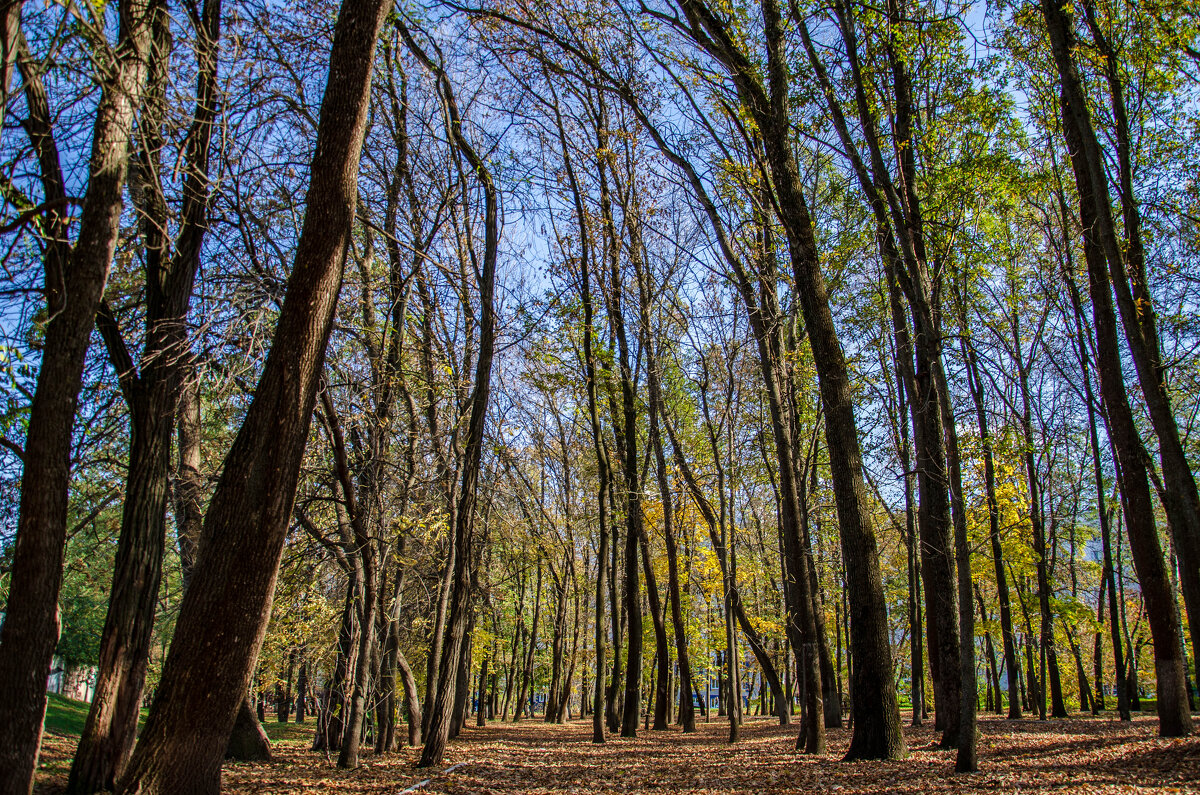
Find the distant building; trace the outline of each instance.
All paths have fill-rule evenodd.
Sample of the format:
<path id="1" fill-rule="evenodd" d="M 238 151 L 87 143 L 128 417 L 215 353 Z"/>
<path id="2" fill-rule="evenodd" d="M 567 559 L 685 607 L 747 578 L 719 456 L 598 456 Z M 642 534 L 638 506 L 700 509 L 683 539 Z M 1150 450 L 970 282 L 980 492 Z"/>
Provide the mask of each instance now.
<path id="1" fill-rule="evenodd" d="M 51 669 L 47 682 L 47 692 L 56 694 L 78 701 L 90 702 L 93 696 L 98 672 L 96 666 L 80 666 L 67 663 L 57 655 L 53 657 Z"/>

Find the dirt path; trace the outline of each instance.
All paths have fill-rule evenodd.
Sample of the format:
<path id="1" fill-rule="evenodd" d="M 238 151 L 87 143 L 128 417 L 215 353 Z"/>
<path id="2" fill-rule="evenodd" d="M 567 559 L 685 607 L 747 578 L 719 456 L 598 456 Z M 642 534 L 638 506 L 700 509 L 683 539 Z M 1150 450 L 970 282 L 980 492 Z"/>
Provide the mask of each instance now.
<path id="1" fill-rule="evenodd" d="M 677 731 L 644 733 L 636 740 L 613 739 L 603 746 L 592 745 L 590 721 L 556 726 L 531 721 L 469 729 L 449 747 L 444 764 L 435 771 L 415 770 L 416 749 L 367 760 L 357 771 L 340 771 L 323 755 L 309 752 L 305 735 L 294 731 L 275 745 L 277 760 L 269 764 L 230 764 L 224 770 L 224 789 L 231 793 L 374 793 L 396 795 L 429 777 L 433 781 L 416 792 L 438 795 L 477 793 L 650 793 L 699 795 L 760 792 L 903 793 L 1061 793 L 1071 795 L 1098 793 L 1200 792 L 1200 738 L 1162 741 L 1155 736 L 1156 721 L 1144 717 L 1125 727 L 1112 718 L 1085 718 L 1051 722 L 982 720 L 981 772 L 967 777 L 953 774 L 953 752 L 933 750 L 934 732 L 929 728 L 905 731 L 911 753 L 907 761 L 888 763 L 843 763 L 838 760 L 848 744 L 848 731 L 829 731 L 830 755 L 815 760 L 791 750 L 796 731 L 763 719 L 747 721 L 740 744 L 729 746 L 723 722 L 700 723 L 698 734 L 686 737 Z M 46 772 L 40 792 L 56 792 L 59 777 Z M 459 763 L 465 763 L 445 775 L 440 771 Z M 46 749 L 61 759 L 64 749 Z"/>

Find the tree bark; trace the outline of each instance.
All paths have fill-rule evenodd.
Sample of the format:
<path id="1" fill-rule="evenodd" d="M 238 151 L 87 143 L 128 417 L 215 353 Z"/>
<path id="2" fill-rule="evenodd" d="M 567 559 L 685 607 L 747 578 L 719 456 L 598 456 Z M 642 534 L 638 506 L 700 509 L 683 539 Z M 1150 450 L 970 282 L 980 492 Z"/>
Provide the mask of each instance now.
<path id="1" fill-rule="evenodd" d="M 967 363 L 968 383 L 974 403 L 984 462 L 984 482 L 989 524 L 988 536 L 996 581 L 1005 664 L 1007 672 L 1008 718 L 1013 720 L 1022 718 L 1019 689 L 1018 664 L 1012 622 L 1011 601 L 1000 535 L 998 501 L 996 495 L 996 481 L 993 443 L 984 398 L 984 388 L 977 353 L 969 338 L 965 335 L 965 304 L 959 294 L 960 321 L 964 329 L 962 345 L 964 359 Z"/>
<path id="2" fill-rule="evenodd" d="M 0 632 L 0 792 L 30 792 L 37 763 L 46 703 L 46 682 L 59 633 L 57 605 L 62 579 L 62 557 L 66 538 L 72 433 L 88 343 L 118 238 L 132 128 L 146 80 L 151 21 L 161 8 L 159 0 L 126 0 L 120 4 L 120 27 L 115 48 L 104 42 L 97 46 L 95 70 L 101 93 L 93 127 L 87 186 L 74 247 L 67 242 L 66 193 L 44 87 L 31 57 L 19 56 L 30 112 L 27 128 L 38 156 L 46 201 L 62 202 L 61 212 L 51 213 L 44 265 L 49 318 L 26 434 L 17 533 L 13 547 L 6 617 Z M 21 38 L 18 48 L 28 50 Z"/>
<path id="3" fill-rule="evenodd" d="M 199 560 L 183 602 L 157 694 L 139 744 L 117 790 L 124 793 L 213 793 L 219 790 L 221 755 L 266 628 L 283 544 L 291 518 L 296 486 L 343 271 L 357 193 L 357 166 L 365 131 L 375 47 L 384 17 L 392 4 L 386 0 L 345 0 L 335 26 L 328 81 L 321 108 L 304 220 L 293 267 L 272 347 L 245 419 L 229 453 L 207 513 Z"/>
<path id="4" fill-rule="evenodd" d="M 1141 216 L 1133 181 L 1133 148 L 1118 55 L 1095 14 L 1094 3 L 1090 0 L 1081 5 L 1103 63 L 1112 111 L 1112 134 L 1115 139 L 1118 168 L 1118 198 L 1122 213 L 1124 240 L 1118 240 L 1113 219 L 1099 217 L 1112 213 L 1104 164 L 1090 164 L 1094 192 L 1106 202 L 1099 210 L 1097 228 L 1104 246 L 1119 313 L 1152 426 L 1159 443 L 1163 483 L 1161 498 L 1179 559 L 1180 587 L 1188 614 L 1193 653 L 1194 683 L 1200 689 L 1200 496 L 1174 413 L 1166 380 L 1168 368 L 1163 362 L 1156 314 L 1147 279 Z M 1085 112 L 1075 117 L 1085 135 L 1091 120 Z M 1085 144 L 1080 151 L 1087 157 L 1099 151 Z"/>
<path id="5" fill-rule="evenodd" d="M 1060 80 L 1060 102 L 1064 128 L 1078 190 L 1098 355 L 1101 395 L 1108 415 L 1110 436 L 1119 462 L 1121 489 L 1130 545 L 1146 605 L 1154 646 L 1160 735 L 1168 737 L 1189 735 L 1193 728 L 1187 701 L 1186 671 L 1182 657 L 1182 634 L 1175 616 L 1175 596 L 1167 572 L 1154 518 L 1141 442 L 1125 392 L 1108 269 L 1122 263 L 1113 229 L 1107 184 L 1081 81 L 1071 55 L 1076 44 L 1070 15 L 1059 0 L 1042 0 L 1041 6 Z"/>
<path id="6" fill-rule="evenodd" d="M 273 759 L 269 740 L 257 716 L 249 695 L 241 701 L 236 718 L 225 748 L 225 758 L 242 762 L 268 762 Z"/>
<path id="7" fill-rule="evenodd" d="M 219 0 L 206 2 L 199 27 L 197 100 L 186 145 L 183 221 L 172 253 L 166 250 L 167 211 L 160 175 L 167 63 L 171 55 L 167 13 L 161 9 L 153 19 L 148 86 L 141 122 L 140 176 L 145 206 L 138 207 L 145 247 L 147 312 L 145 341 L 140 368 L 132 361 L 114 316 L 103 301 L 96 320 L 130 411 L 131 442 L 121 529 L 93 699 L 69 776 L 68 792 L 79 794 L 112 789 L 133 750 L 161 576 L 169 486 L 171 437 L 183 379 L 191 373 L 185 323 L 207 225 L 209 151 L 216 112 L 217 63 L 221 8 Z M 181 447 L 180 456 L 198 455 L 198 451 Z M 185 409 L 198 412 L 198 395 Z"/>
<path id="8" fill-rule="evenodd" d="M 498 198 L 490 169 L 466 138 L 452 86 L 441 65 L 434 62 L 416 42 L 402 20 L 397 16 L 396 24 L 407 46 L 436 78 L 454 147 L 470 167 L 484 194 L 484 247 L 479 275 L 479 344 L 475 367 L 473 391 L 469 399 L 470 414 L 462 466 L 454 538 L 455 544 L 454 577 L 446 639 L 447 647 L 440 662 L 437 694 L 429 708 L 433 715 L 419 764 L 425 767 L 440 763 L 448 740 L 455 702 L 453 690 L 465 644 L 472 592 L 473 551 L 478 482 L 481 466 L 495 342 L 495 315 L 494 296 L 499 237 Z"/>

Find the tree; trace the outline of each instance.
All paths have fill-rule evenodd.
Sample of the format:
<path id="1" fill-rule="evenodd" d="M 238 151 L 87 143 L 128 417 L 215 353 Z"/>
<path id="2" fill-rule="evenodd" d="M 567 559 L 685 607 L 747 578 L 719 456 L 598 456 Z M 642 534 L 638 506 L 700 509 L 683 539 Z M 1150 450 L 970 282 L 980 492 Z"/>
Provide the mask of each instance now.
<path id="1" fill-rule="evenodd" d="M 365 127 L 375 46 L 389 4 L 384 0 L 347 0 L 339 12 L 312 166 L 303 228 L 271 351 L 246 417 L 229 453 L 207 512 L 197 563 L 180 611 L 174 638 L 150 714 L 118 791 L 126 793 L 175 792 L 217 792 L 220 781 L 220 761 L 264 631 L 312 412 L 353 218 L 359 158 Z M 191 730 L 194 724 L 207 727 L 203 733 Z"/>

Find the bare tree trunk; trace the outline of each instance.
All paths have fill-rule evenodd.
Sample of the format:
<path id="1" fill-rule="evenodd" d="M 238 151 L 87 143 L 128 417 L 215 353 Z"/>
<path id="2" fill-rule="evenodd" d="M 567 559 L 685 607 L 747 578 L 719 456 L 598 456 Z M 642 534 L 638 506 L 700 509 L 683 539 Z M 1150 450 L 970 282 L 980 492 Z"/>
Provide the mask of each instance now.
<path id="1" fill-rule="evenodd" d="M 651 358 L 649 365 L 650 372 L 651 410 L 651 441 L 655 451 L 657 474 L 664 517 L 664 532 L 668 563 L 668 591 L 676 649 L 676 658 L 679 671 L 679 689 L 678 721 L 684 733 L 695 733 L 695 714 L 692 696 L 693 686 L 693 677 L 687 645 L 686 630 L 683 619 L 678 571 L 678 556 L 674 534 L 674 510 L 661 437 L 658 426 L 658 418 L 662 410 L 661 395 L 655 361 Z"/>
<path id="2" fill-rule="evenodd" d="M 20 17 L 25 0 L 4 0 L 0 5 L 0 130 L 3 130 L 14 73 L 20 47 L 19 42 L 21 38 Z"/>
<path id="3" fill-rule="evenodd" d="M 297 680 L 295 707 L 295 723 L 303 725 L 307 716 L 307 706 L 309 682 L 308 677 L 308 661 L 306 657 L 306 649 L 302 646 L 301 653 L 301 660 Z"/>
<path id="4" fill-rule="evenodd" d="M 391 5 L 387 0 L 345 0 L 336 23 L 327 85 L 321 108 L 303 226 L 270 354 L 241 428 L 229 452 L 206 517 L 200 557 L 183 602 L 157 694 L 139 744 L 117 790 L 124 793 L 215 793 L 220 788 L 220 760 L 268 620 L 282 547 L 293 512 L 294 496 L 341 280 L 357 194 L 357 167 L 366 125 L 374 52 L 383 20 Z"/>
<path id="5" fill-rule="evenodd" d="M 454 537 L 455 549 L 453 586 L 446 635 L 447 645 L 440 660 L 436 697 L 428 707 L 432 714 L 420 762 L 421 766 L 440 764 L 450 732 L 455 703 L 454 692 L 468 631 L 467 625 L 471 611 L 473 555 L 477 487 L 481 465 L 495 341 L 495 318 L 494 295 L 499 229 L 497 195 L 490 170 L 463 134 L 462 122 L 451 84 L 440 64 L 433 61 L 417 43 L 403 21 L 398 16 L 395 23 L 407 46 L 436 79 L 447 119 L 447 126 L 456 150 L 466 161 L 482 189 L 485 203 L 484 242 L 479 285 L 480 294 L 479 345 L 475 368 L 473 391 L 469 399 L 470 411 L 455 521 Z"/>
<path id="6" fill-rule="evenodd" d="M 1182 634 L 1174 613 L 1175 596 L 1167 572 L 1155 524 L 1141 443 L 1124 388 L 1115 315 L 1110 289 L 1108 270 L 1123 267 L 1112 221 L 1107 182 L 1098 143 L 1092 125 L 1081 80 L 1072 58 L 1075 40 L 1070 14 L 1059 0 L 1042 0 L 1041 6 L 1060 79 L 1060 101 L 1064 128 L 1079 194 L 1097 346 L 1101 393 L 1108 415 L 1110 436 L 1120 464 L 1121 490 L 1131 549 L 1146 605 L 1154 646 L 1160 735 L 1170 737 L 1190 734 L 1193 728 L 1187 701 L 1186 671 L 1182 657 Z"/>
<path id="7" fill-rule="evenodd" d="M 968 338 L 964 337 L 962 344 L 964 359 L 967 364 L 968 382 L 974 403 L 984 459 L 984 481 L 989 521 L 989 541 L 996 580 L 1005 664 L 1007 670 L 1008 719 L 1020 719 L 1022 715 L 1019 691 L 1019 669 L 1014 640 L 1008 580 L 1004 566 L 999 523 L 999 506 L 996 494 L 996 480 L 993 444 L 984 397 L 984 388 L 976 350 Z M 965 332 L 965 305 L 958 295 L 960 318 Z"/>
<path id="8" fill-rule="evenodd" d="M 829 647 L 823 604 L 813 551 L 811 525 L 816 524 L 816 532 L 820 532 L 819 517 L 812 515 L 809 495 L 815 492 L 817 483 L 817 464 L 814 443 L 812 454 L 806 464 L 811 482 L 806 486 L 806 472 L 798 471 L 796 481 L 798 485 L 803 541 L 803 548 L 816 628 L 817 653 L 822 689 L 825 728 L 841 728 L 843 724 L 840 689 Z M 796 438 L 800 437 L 797 429 Z"/>
<path id="9" fill-rule="evenodd" d="M 57 606 L 62 579 L 62 558 L 66 535 L 72 433 L 85 358 L 96 313 L 104 291 L 118 236 L 132 129 L 146 80 L 151 23 L 161 7 L 159 0 L 124 0 L 120 5 L 120 28 L 115 49 L 104 42 L 94 47 L 96 76 L 101 92 L 94 123 L 86 193 L 80 217 L 78 237 L 73 249 L 66 239 L 66 194 L 45 91 L 31 58 L 22 52 L 19 60 L 30 110 L 29 134 L 39 160 L 46 201 L 59 203 L 61 210 L 50 213 L 45 260 L 48 318 L 38 377 L 28 419 L 21 483 L 17 535 L 12 548 L 11 571 L 5 620 L 0 632 L 0 792 L 29 792 L 36 769 L 46 703 L 45 686 L 59 632 Z M 13 20 L 6 18 L 4 32 L 11 33 Z M 11 58 L 11 39 L 4 58 Z"/>
<path id="10" fill-rule="evenodd" d="M 236 761 L 249 762 L 256 761 L 260 762 L 271 761 L 272 755 L 270 744 L 249 696 L 246 696 L 240 705 L 225 748 L 225 757 Z"/>
<path id="11" fill-rule="evenodd" d="M 161 179 L 161 127 L 165 120 L 165 92 L 170 51 L 169 21 L 163 9 L 153 21 L 149 85 L 139 125 L 142 139 L 139 173 L 145 205 L 138 207 L 146 253 L 147 319 L 140 373 L 131 357 L 114 316 L 103 300 L 96 320 L 130 409 L 131 443 L 122 524 L 94 697 L 69 776 L 68 793 L 86 793 L 113 788 L 133 749 L 161 576 L 169 484 L 171 438 L 183 378 L 190 376 L 185 323 L 207 223 L 209 149 L 215 118 L 216 73 L 221 9 L 219 0 L 206 2 L 199 27 L 197 102 L 186 148 L 183 220 L 172 255 L 166 250 L 167 209 Z M 181 448 L 180 455 L 198 454 Z"/>
<path id="12" fill-rule="evenodd" d="M 1200 688 L 1200 495 L 1183 444 L 1166 384 L 1167 365 L 1163 362 L 1155 309 L 1147 280 L 1141 216 L 1133 181 L 1134 155 L 1118 55 L 1097 17 L 1092 0 L 1081 4 L 1097 49 L 1104 60 L 1104 70 L 1112 111 L 1112 134 L 1115 139 L 1119 181 L 1118 198 L 1122 213 L 1124 240 L 1116 240 L 1115 222 L 1106 215 L 1111 213 L 1103 165 L 1092 169 L 1093 191 L 1106 202 L 1099 211 L 1097 227 L 1106 255 L 1120 317 L 1152 426 L 1159 443 L 1163 485 L 1161 499 L 1179 558 L 1180 587 L 1188 615 L 1192 643 L 1195 685 Z M 1086 145 L 1080 148 L 1082 154 L 1093 155 L 1099 151 Z M 1086 113 L 1076 116 L 1081 125 L 1091 125 Z"/>

